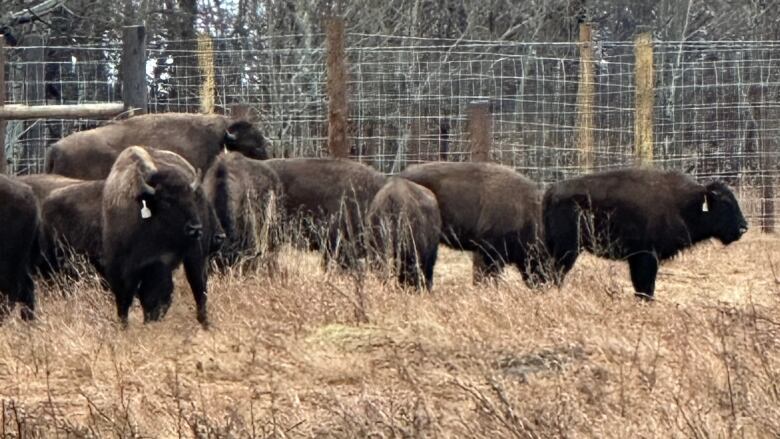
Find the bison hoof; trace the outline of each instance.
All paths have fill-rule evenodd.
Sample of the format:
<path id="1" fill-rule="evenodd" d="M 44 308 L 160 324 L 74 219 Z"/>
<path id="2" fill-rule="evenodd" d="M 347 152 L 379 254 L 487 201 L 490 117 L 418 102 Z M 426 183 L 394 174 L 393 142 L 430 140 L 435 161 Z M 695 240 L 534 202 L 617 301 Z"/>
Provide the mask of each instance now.
<path id="1" fill-rule="evenodd" d="M 35 314 L 34 310 L 26 306 L 21 309 L 20 313 L 22 320 L 27 321 L 31 321 L 35 320 Z"/>
<path id="2" fill-rule="evenodd" d="M 654 299 L 653 295 L 651 294 L 636 292 L 635 297 L 645 302 L 652 302 Z"/>

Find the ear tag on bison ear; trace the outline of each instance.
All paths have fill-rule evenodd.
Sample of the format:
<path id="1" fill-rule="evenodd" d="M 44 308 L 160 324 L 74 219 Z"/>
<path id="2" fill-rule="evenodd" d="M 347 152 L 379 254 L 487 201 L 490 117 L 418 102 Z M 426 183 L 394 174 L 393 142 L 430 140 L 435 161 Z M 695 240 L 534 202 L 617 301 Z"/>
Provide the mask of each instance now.
<path id="1" fill-rule="evenodd" d="M 142 200 L 142 202 L 141 215 L 142 219 L 146 219 L 151 218 L 152 214 L 151 210 L 147 207 L 146 202 L 146 200 Z"/>
<path id="2" fill-rule="evenodd" d="M 709 212 L 709 208 L 706 195 L 705 194 L 702 206 L 702 212 Z"/>

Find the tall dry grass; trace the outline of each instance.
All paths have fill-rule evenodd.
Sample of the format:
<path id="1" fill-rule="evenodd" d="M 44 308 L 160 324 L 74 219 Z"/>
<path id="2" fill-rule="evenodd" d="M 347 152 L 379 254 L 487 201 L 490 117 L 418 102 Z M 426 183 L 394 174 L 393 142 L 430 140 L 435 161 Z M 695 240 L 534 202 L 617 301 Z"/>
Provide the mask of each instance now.
<path id="1" fill-rule="evenodd" d="M 635 301 L 624 265 L 583 256 L 561 289 L 539 293 L 528 290 L 515 272 L 506 274 L 496 286 L 472 287 L 470 259 L 464 254 L 442 250 L 433 294 L 413 294 L 372 275 L 364 277 L 323 271 L 318 256 L 285 249 L 273 278 L 261 273 L 227 274 L 210 279 L 211 331 L 200 330 L 187 285 L 179 274 L 173 308 L 162 322 L 143 326 L 140 310 L 134 308 L 129 329 L 120 330 L 110 294 L 100 289 L 95 277 L 40 287 L 39 321 L 29 325 L 13 317 L 0 328 L 0 433 L 5 437 L 399 437 L 780 437 L 780 238 L 753 234 L 729 247 L 706 243 L 661 267 L 655 304 Z"/>

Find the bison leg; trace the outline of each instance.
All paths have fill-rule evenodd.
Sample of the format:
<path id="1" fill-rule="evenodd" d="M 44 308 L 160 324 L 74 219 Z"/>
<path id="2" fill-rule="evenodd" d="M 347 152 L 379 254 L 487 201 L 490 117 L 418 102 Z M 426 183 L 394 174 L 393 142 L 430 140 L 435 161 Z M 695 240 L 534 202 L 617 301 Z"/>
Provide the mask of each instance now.
<path id="1" fill-rule="evenodd" d="M 197 320 L 205 330 L 209 326 L 207 310 L 207 265 L 205 260 L 198 254 L 185 257 L 184 264 L 185 274 L 192 291 L 196 306 Z"/>
<path id="2" fill-rule="evenodd" d="M 427 290 L 431 291 L 433 287 L 433 283 L 434 269 L 436 263 L 438 251 L 438 244 L 427 254 L 423 261 L 423 268 L 425 279 L 425 285 Z"/>
<path id="3" fill-rule="evenodd" d="M 20 311 L 22 319 L 26 321 L 34 320 L 35 302 L 35 286 L 32 278 L 29 273 L 30 272 L 25 271 L 19 284 L 19 288 L 16 301 L 23 305 Z"/>
<path id="4" fill-rule="evenodd" d="M 125 283 L 120 280 L 116 280 L 113 278 L 109 278 L 109 284 L 114 295 L 116 304 L 118 317 L 122 326 L 127 328 L 128 324 L 128 317 L 130 308 L 134 298 L 134 290 L 126 286 Z"/>
<path id="5" fill-rule="evenodd" d="M 654 293 L 655 283 L 658 267 L 658 261 L 655 253 L 645 252 L 632 255 L 628 259 L 632 282 L 635 289 L 635 293 L 639 298 L 647 300 L 652 300 Z"/>
<path id="6" fill-rule="evenodd" d="M 488 252 L 480 250 L 473 253 L 473 282 L 475 285 L 490 281 L 495 281 L 500 274 L 502 273 L 505 262 L 500 256 L 493 255 Z"/>
<path id="7" fill-rule="evenodd" d="M 172 274 L 170 270 L 165 264 L 151 264 L 143 270 L 139 287 L 138 294 L 144 314 L 144 322 L 159 321 L 164 317 L 168 310 L 172 301 L 173 283 Z"/>

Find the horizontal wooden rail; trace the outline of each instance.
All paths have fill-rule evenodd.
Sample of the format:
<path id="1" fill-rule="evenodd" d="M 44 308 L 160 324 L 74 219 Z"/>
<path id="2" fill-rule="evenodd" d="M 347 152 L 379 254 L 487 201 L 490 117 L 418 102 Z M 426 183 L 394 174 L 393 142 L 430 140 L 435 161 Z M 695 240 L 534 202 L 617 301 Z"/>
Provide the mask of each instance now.
<path id="1" fill-rule="evenodd" d="M 41 119 L 46 118 L 72 119 L 87 118 L 101 118 L 112 117 L 122 113 L 126 110 L 124 103 L 113 103 L 111 104 L 92 104 L 29 106 L 25 105 L 10 105 L 0 106 L 0 119 L 13 120 Z"/>

